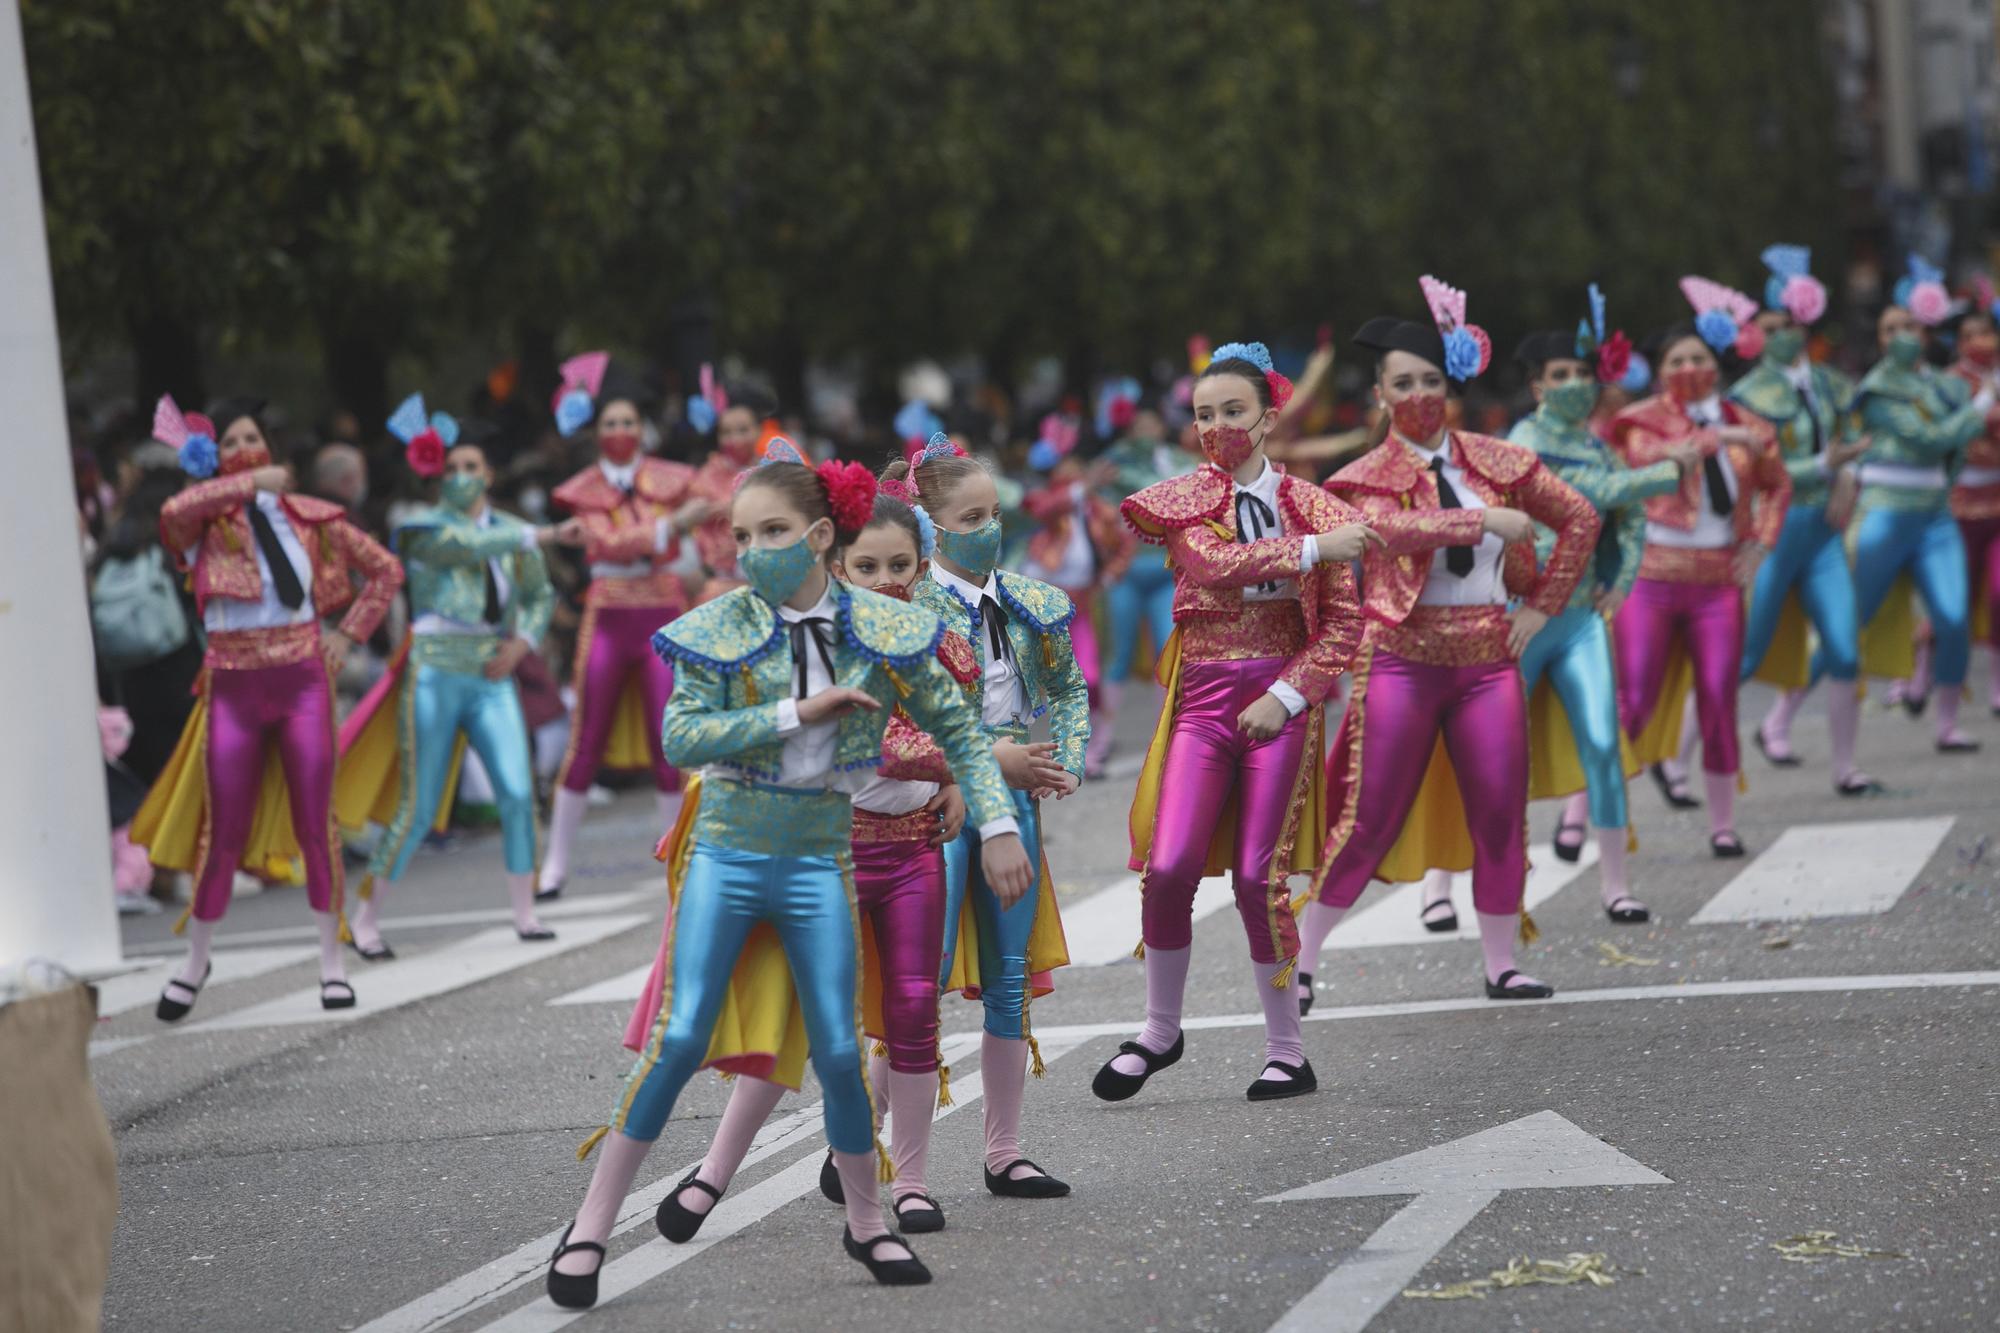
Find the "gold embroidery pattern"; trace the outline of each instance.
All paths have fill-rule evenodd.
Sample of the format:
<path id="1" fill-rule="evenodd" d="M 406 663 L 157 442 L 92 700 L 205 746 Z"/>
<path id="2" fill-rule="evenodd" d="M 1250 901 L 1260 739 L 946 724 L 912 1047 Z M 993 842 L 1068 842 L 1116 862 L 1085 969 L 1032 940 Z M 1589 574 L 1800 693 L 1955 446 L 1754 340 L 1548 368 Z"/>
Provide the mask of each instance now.
<path id="1" fill-rule="evenodd" d="M 1684 583 L 1717 586 L 1735 582 L 1733 567 L 1735 548 L 1677 548 L 1648 543 L 1642 556 L 1639 577 L 1659 582 Z"/>
<path id="2" fill-rule="evenodd" d="M 251 670 L 288 665 L 314 658 L 320 650 L 320 628 L 316 621 L 299 625 L 215 632 L 210 635 L 205 656 L 205 664 L 212 670 Z"/>
<path id="3" fill-rule="evenodd" d="M 901 815 L 882 815 L 857 808 L 853 812 L 852 840 L 856 844 L 901 844 L 926 842 L 938 832 L 939 822 L 936 815 L 921 808 Z"/>
<path id="4" fill-rule="evenodd" d="M 1481 665 L 1508 659 L 1507 640 L 1511 625 L 1504 607 L 1497 606 L 1441 606 L 1417 605 L 1400 625 L 1379 627 L 1375 643 L 1383 651 L 1420 664 L 1450 667 Z"/>

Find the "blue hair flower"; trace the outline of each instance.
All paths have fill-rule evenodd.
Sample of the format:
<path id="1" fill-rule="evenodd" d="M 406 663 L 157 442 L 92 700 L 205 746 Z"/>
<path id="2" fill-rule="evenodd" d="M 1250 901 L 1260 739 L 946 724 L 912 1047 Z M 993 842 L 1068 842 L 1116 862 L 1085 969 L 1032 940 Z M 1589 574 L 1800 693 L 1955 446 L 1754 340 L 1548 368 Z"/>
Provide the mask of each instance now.
<path id="1" fill-rule="evenodd" d="M 430 425 L 448 449 L 456 445 L 459 439 L 460 429 L 458 421 L 448 413 L 438 411 L 431 414 Z"/>
<path id="2" fill-rule="evenodd" d="M 407 445 L 416 435 L 421 434 L 428 424 L 422 393 L 412 393 L 398 406 L 387 421 L 386 425 L 391 434 Z"/>
<path id="3" fill-rule="evenodd" d="M 1699 313 L 1695 320 L 1696 331 L 1714 351 L 1720 353 L 1732 350 L 1738 333 L 1737 323 L 1727 312 L 1719 309 L 1709 309 Z"/>
<path id="4" fill-rule="evenodd" d="M 1783 299 L 1784 292 L 1789 279 L 1788 275 L 1775 272 L 1766 281 L 1763 294 L 1765 308 L 1772 310 L 1784 310 Z"/>
<path id="5" fill-rule="evenodd" d="M 920 554 L 923 559 L 930 559 L 935 551 L 937 542 L 935 523 L 925 508 L 919 504 L 913 504 L 909 506 L 917 522 L 919 533 Z"/>
<path id="6" fill-rule="evenodd" d="M 593 399 L 585 389 L 573 388 L 564 393 L 558 403 L 555 413 L 555 419 L 560 434 L 565 437 L 571 436 L 590 420 L 594 410 Z"/>
<path id="7" fill-rule="evenodd" d="M 1476 339 L 1463 328 L 1459 327 L 1444 335 L 1445 369 L 1448 375 L 1455 380 L 1464 382 L 1479 372 L 1482 356 L 1480 346 Z"/>
<path id="8" fill-rule="evenodd" d="M 927 438 L 943 429 L 943 422 L 929 405 L 919 400 L 911 400 L 900 409 L 893 422 L 899 439 L 908 440 Z"/>
<path id="9" fill-rule="evenodd" d="M 1588 320 L 1580 319 L 1577 327 L 1574 344 L 1574 353 L 1577 358 L 1584 359 L 1593 353 L 1599 341 L 1594 337 Z"/>
<path id="10" fill-rule="evenodd" d="M 1211 355 L 1211 364 L 1229 360 L 1240 360 L 1248 362 L 1267 374 L 1274 369 L 1274 363 L 1268 348 L 1261 342 L 1231 342 L 1214 349 Z"/>
<path id="11" fill-rule="evenodd" d="M 219 467 L 219 452 L 216 441 L 205 433 L 189 433 L 178 452 L 178 461 L 185 473 L 199 480 L 212 477 Z"/>
<path id="12" fill-rule="evenodd" d="M 1782 278 L 1808 275 L 1810 271 L 1810 248 L 1791 244 L 1773 244 L 1762 251 L 1760 258 L 1775 276 Z"/>
<path id="13" fill-rule="evenodd" d="M 696 395 L 687 401 L 685 412 L 687 423 L 699 433 L 706 434 L 716 425 L 717 416 L 711 403 L 704 397 Z"/>
<path id="14" fill-rule="evenodd" d="M 1060 461 L 1062 456 L 1052 441 L 1045 439 L 1039 439 L 1030 447 L 1027 460 L 1029 467 L 1038 472 L 1046 472 L 1052 470 Z"/>
<path id="15" fill-rule="evenodd" d="M 1636 396 L 1644 393 L 1652 382 L 1652 371 L 1647 359 L 1635 351 L 1631 356 L 1626 373 L 1620 381 L 1620 387 L 1627 392 Z"/>

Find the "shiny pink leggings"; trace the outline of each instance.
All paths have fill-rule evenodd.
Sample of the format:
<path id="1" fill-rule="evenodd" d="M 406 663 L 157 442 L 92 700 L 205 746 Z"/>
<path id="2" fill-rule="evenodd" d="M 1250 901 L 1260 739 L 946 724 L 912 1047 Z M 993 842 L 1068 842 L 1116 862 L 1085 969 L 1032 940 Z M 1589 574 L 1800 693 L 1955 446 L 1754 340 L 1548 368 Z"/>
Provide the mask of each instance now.
<path id="1" fill-rule="evenodd" d="M 1986 600 L 1989 615 L 1988 644 L 2000 652 L 2000 518 L 1966 519 L 1960 518 L 1958 523 L 1966 549 L 1968 566 L 1973 586 Z M 1995 697 L 2000 699 L 2000 689 L 1996 689 Z"/>
<path id="2" fill-rule="evenodd" d="M 1183 949 L 1191 944 L 1192 907 L 1218 817 L 1234 792 L 1238 804 L 1232 885 L 1254 962 L 1269 964 L 1295 956 L 1299 943 L 1284 877 L 1271 883 L 1271 864 L 1293 801 L 1307 734 L 1307 715 L 1294 716 L 1275 738 L 1255 742 L 1237 727 L 1238 714 L 1267 691 L 1284 667 L 1284 658 L 1190 663 L 1183 668 L 1179 698 L 1167 751 L 1150 855 L 1142 879 L 1142 936 L 1148 948 Z"/>
<path id="3" fill-rule="evenodd" d="M 649 607 L 599 607 L 590 612 L 590 633 L 579 645 L 575 684 L 577 699 L 569 747 L 559 784 L 575 793 L 588 792 L 602 759 L 621 696 L 628 680 L 637 672 L 647 719 L 647 745 L 658 790 L 671 792 L 679 787 L 678 773 L 665 761 L 661 748 L 660 722 L 673 686 L 672 668 L 652 650 L 651 635 L 677 614 L 673 609 Z"/>
<path id="4" fill-rule="evenodd" d="M 1093 706 L 1097 705 L 1101 679 L 1101 659 L 1090 609 L 1095 592 L 1093 588 L 1065 589 L 1075 608 L 1075 613 L 1069 624 L 1069 635 L 1074 657 L 1089 690 Z"/>
<path id="5" fill-rule="evenodd" d="M 1614 620 L 1620 722 L 1629 736 L 1639 734 L 1660 702 L 1669 651 L 1678 636 L 1690 657 L 1694 676 L 1693 690 L 1703 749 L 1703 770 L 1714 775 L 1731 775 L 1741 767 L 1736 723 L 1739 674 L 1745 628 L 1742 593 L 1735 584 L 1702 584 L 1640 578 Z"/>
<path id="6" fill-rule="evenodd" d="M 856 842 L 852 852 L 858 910 L 874 934 L 885 1032 L 877 1034 L 887 1047 L 891 1069 L 908 1073 L 931 1073 L 937 1064 L 939 975 L 943 944 L 946 889 L 942 852 L 922 842 Z"/>
<path id="7" fill-rule="evenodd" d="M 1441 733 L 1452 764 L 1474 850 L 1473 897 L 1477 912 L 1493 916 L 1519 911 L 1526 874 L 1527 712 L 1518 664 L 1510 659 L 1468 666 L 1428 665 L 1376 650 L 1350 707 L 1364 708 L 1359 769 L 1347 776 L 1359 784 L 1352 831 L 1327 871 L 1320 900 L 1342 910 L 1353 905 L 1399 837 Z"/>
<path id="8" fill-rule="evenodd" d="M 199 876 L 192 913 L 196 920 L 213 923 L 225 915 L 256 807 L 267 746 L 274 740 L 288 787 L 293 830 L 304 860 L 310 906 L 315 913 L 331 911 L 337 882 L 331 828 L 331 805 L 335 752 L 332 704 L 326 667 L 317 653 L 307 660 L 277 667 L 211 670 L 206 760 L 209 843 Z"/>

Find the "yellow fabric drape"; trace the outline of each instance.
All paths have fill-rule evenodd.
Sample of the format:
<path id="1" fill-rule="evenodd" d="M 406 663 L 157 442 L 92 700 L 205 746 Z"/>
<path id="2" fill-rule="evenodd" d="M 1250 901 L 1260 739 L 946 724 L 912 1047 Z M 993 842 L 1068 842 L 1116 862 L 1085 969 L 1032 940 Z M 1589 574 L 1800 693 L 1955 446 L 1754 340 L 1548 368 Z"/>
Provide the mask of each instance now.
<path id="1" fill-rule="evenodd" d="M 204 673 L 193 709 L 177 745 L 134 819 L 129 839 L 146 850 L 155 866 L 186 873 L 199 872 L 207 821 L 206 739 L 210 713 L 209 681 Z M 293 883 L 303 881 L 301 854 L 292 828 L 287 787 L 275 742 L 267 746 L 257 804 L 239 867 L 268 880 Z"/>
<path id="2" fill-rule="evenodd" d="M 629 681 L 621 692 L 608 738 L 602 766 L 615 771 L 650 770 L 652 762 L 649 732 L 660 723 L 658 718 L 648 721 L 642 692 L 636 678 Z"/>
<path id="3" fill-rule="evenodd" d="M 1860 660 L 1862 676 L 1896 680 L 1907 679 L 1915 673 L 1914 646 L 1917 626 L 1916 593 L 1913 580 L 1906 574 L 1898 577 L 1874 617 L 1862 627 L 1860 635 Z"/>
<path id="4" fill-rule="evenodd" d="M 335 820 L 345 836 L 355 836 L 372 823 L 388 828 L 398 815 L 403 777 L 399 724 L 404 707 L 403 692 L 412 686 L 407 668 L 337 764 L 333 794 Z M 453 757 L 432 826 L 438 833 L 448 829 L 467 743 L 462 732 L 455 737 Z"/>

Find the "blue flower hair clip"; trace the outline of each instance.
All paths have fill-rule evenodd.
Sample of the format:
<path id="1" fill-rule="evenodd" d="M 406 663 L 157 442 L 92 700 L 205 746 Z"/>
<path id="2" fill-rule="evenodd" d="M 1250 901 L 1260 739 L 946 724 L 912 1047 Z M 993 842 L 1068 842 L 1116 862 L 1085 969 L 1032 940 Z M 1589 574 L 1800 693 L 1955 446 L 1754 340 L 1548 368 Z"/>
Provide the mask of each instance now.
<path id="1" fill-rule="evenodd" d="M 1711 309 L 1700 312 L 1695 319 L 1696 330 L 1711 349 L 1719 353 L 1728 352 L 1734 345 L 1739 330 L 1735 321 L 1727 312 L 1719 309 Z"/>
<path id="2" fill-rule="evenodd" d="M 759 466 L 768 466 L 779 463 L 796 463 L 804 466 L 805 460 L 797 447 L 786 437 L 776 436 L 767 444 Z"/>
<path id="3" fill-rule="evenodd" d="M 919 533 L 920 556 L 928 561 L 936 550 L 937 541 L 935 524 L 925 508 L 919 504 L 911 504 L 910 507 L 918 525 Z"/>
<path id="4" fill-rule="evenodd" d="M 215 475 L 219 467 L 219 450 L 212 421 L 201 413 L 182 413 L 170 395 L 163 395 L 156 404 L 153 438 L 176 449 L 177 460 L 185 473 L 198 480 L 205 480 Z"/>
<path id="5" fill-rule="evenodd" d="M 1258 370 L 1268 373 L 1274 369 L 1274 362 L 1268 349 L 1262 342 L 1230 342 L 1214 349 L 1210 357 L 1210 364 L 1231 360 L 1241 360 L 1254 365 Z"/>
<path id="6" fill-rule="evenodd" d="M 685 419 L 692 428 L 702 434 L 707 434 L 715 426 L 717 418 L 714 408 L 705 397 L 698 396 L 688 399 L 685 410 Z"/>
<path id="7" fill-rule="evenodd" d="M 572 436 L 590 420 L 594 412 L 594 401 L 589 393 L 579 388 L 572 388 L 563 393 L 557 404 L 554 414 L 559 433 L 566 438 Z"/>
<path id="8" fill-rule="evenodd" d="M 1644 394 L 1652 383 L 1652 372 L 1650 364 L 1643 355 L 1634 352 L 1631 356 L 1625 373 L 1619 382 L 1621 388 L 1635 397 Z"/>
<path id="9" fill-rule="evenodd" d="M 434 430 L 445 447 L 450 448 L 457 443 L 460 431 L 459 423 L 450 414 L 440 411 L 426 413 L 422 393 L 413 393 L 401 403 L 386 423 L 387 429 L 407 446 L 427 429 Z"/>
<path id="10" fill-rule="evenodd" d="M 904 404 L 893 420 L 898 439 L 906 441 L 929 438 L 943 431 L 944 424 L 930 405 L 920 400 L 914 399 Z"/>
<path id="11" fill-rule="evenodd" d="M 214 476 L 219 466 L 219 451 L 216 441 L 208 435 L 200 433 L 191 433 L 179 448 L 177 458 L 184 472 L 198 480 L 204 480 Z"/>

